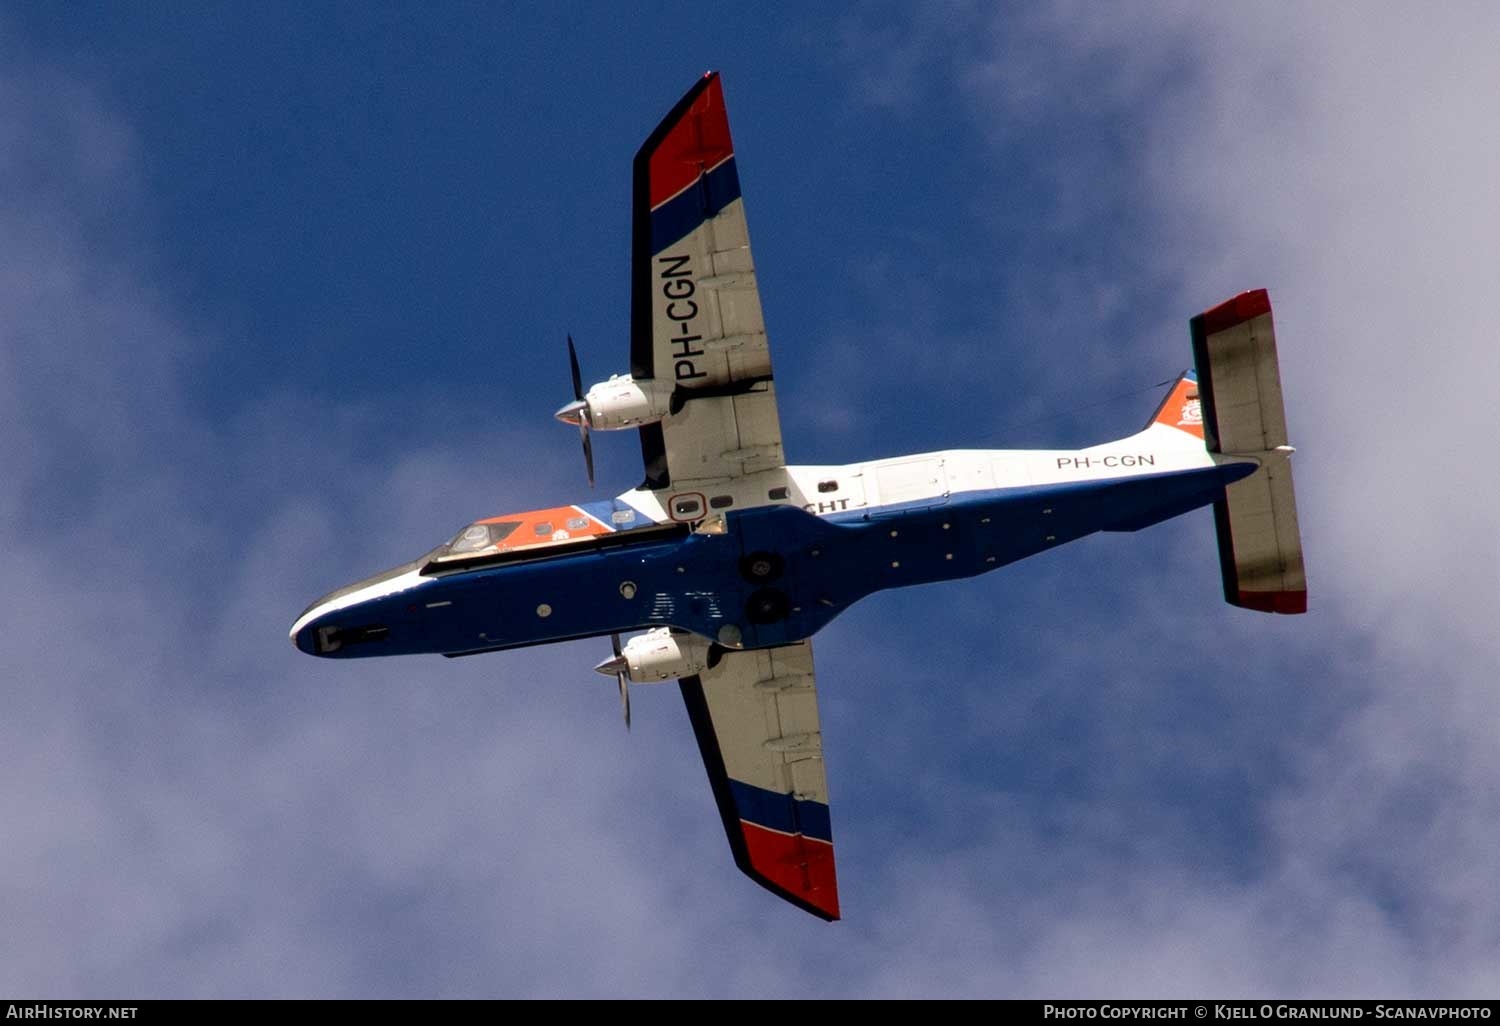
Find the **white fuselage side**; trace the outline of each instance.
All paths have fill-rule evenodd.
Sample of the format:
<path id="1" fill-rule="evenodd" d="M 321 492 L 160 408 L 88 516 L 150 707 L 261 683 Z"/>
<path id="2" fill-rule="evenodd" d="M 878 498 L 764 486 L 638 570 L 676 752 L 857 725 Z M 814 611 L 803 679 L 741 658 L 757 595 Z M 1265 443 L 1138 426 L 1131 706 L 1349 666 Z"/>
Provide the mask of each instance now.
<path id="1" fill-rule="evenodd" d="M 689 481 L 656 491 L 634 489 L 618 497 L 657 522 L 699 519 L 706 513 L 771 505 L 791 505 L 823 517 L 943 499 L 958 493 L 1012 488 L 1043 487 L 1207 468 L 1244 459 L 1209 454 L 1200 439 L 1160 424 L 1154 424 L 1135 435 L 1079 450 L 944 450 L 834 466 L 790 466 L 732 479 Z M 673 508 L 697 496 L 701 505 L 696 511 L 674 515 Z"/>

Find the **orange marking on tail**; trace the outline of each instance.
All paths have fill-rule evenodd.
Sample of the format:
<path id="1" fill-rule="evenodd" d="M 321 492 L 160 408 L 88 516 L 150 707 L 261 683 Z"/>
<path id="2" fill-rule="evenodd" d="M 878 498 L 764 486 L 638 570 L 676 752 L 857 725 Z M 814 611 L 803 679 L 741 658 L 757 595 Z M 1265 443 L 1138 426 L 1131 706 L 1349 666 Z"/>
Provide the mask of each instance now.
<path id="1" fill-rule="evenodd" d="M 1203 425 L 1198 383 L 1183 378 L 1177 385 L 1162 406 L 1154 422 L 1187 432 L 1200 440 L 1204 439 Z"/>

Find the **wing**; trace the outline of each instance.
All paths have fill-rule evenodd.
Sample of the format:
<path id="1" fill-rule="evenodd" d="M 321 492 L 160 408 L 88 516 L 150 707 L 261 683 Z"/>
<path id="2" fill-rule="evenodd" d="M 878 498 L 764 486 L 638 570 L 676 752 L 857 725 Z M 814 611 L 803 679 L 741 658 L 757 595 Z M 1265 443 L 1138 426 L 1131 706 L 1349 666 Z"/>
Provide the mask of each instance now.
<path id="1" fill-rule="evenodd" d="M 673 482 L 734 477 L 784 465 L 769 353 L 719 74 L 710 71 L 684 97 L 645 141 L 634 161 L 631 358 L 632 376 L 672 385 L 671 414 L 661 422 L 640 429 L 647 488 L 662 488 Z"/>
<path id="2" fill-rule="evenodd" d="M 713 668 L 679 682 L 736 864 L 755 881 L 806 911 L 832 922 L 840 917 L 810 641 L 784 647 L 728 653 Z"/>

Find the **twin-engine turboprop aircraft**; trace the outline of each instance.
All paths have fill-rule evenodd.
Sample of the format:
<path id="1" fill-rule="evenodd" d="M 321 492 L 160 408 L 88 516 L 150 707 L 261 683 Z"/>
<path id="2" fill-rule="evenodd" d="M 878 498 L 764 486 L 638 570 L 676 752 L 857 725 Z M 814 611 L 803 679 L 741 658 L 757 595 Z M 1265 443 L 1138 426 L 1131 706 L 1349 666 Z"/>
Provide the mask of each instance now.
<path id="1" fill-rule="evenodd" d="M 614 655 L 595 668 L 616 677 L 629 723 L 628 684 L 678 679 L 736 863 L 754 880 L 805 910 L 831 921 L 840 915 L 810 637 L 855 602 L 877 590 L 977 575 L 1097 531 L 1135 531 L 1201 506 L 1213 505 L 1226 600 L 1236 606 L 1273 613 L 1304 613 L 1306 592 L 1270 304 L 1265 290 L 1244 293 L 1190 320 L 1195 370 L 1180 377 L 1142 431 L 1123 439 L 1075 451 L 949 450 L 840 466 L 788 466 L 784 460 L 771 364 L 720 79 L 710 72 L 693 87 L 650 135 L 634 160 L 631 370 L 584 390 L 569 340 L 575 398 L 557 416 L 580 427 L 592 481 L 590 430 L 638 429 L 647 473 L 641 486 L 615 498 L 477 520 L 427 555 L 321 598 L 297 619 L 290 636 L 301 651 L 334 659 L 425 653 L 459 656 L 572 639 L 613 635 Z M 620 645 L 621 632 L 648 629 Z"/>

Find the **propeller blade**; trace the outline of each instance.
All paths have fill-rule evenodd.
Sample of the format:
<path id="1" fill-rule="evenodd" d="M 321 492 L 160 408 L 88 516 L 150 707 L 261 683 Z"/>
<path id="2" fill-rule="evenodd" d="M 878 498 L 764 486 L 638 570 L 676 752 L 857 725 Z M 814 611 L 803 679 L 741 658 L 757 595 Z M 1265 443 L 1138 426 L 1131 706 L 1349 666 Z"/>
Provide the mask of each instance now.
<path id="1" fill-rule="evenodd" d="M 593 488 L 595 484 L 594 464 L 590 430 L 586 420 L 580 420 L 579 427 L 586 467 L 589 486 Z"/>
<path id="2" fill-rule="evenodd" d="M 581 372 L 575 346 L 571 334 L 567 334 L 567 343 L 574 400 L 560 408 L 553 416 L 560 421 L 577 425 L 579 429 L 586 466 L 588 481 L 591 488 L 595 487 L 595 478 L 592 445 L 590 434 L 589 407 L 582 386 Z"/>
<path id="3" fill-rule="evenodd" d="M 575 400 L 584 400 L 580 367 L 572 337 L 568 334 L 567 341 L 573 390 Z"/>
<path id="4" fill-rule="evenodd" d="M 613 654 L 611 658 L 600 662 L 595 668 L 595 672 L 616 677 L 625 724 L 628 730 L 631 724 L 628 673 L 628 663 L 623 654 L 619 633 L 612 633 L 611 637 Z"/>

